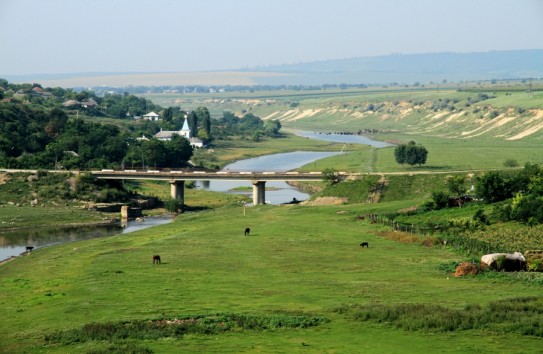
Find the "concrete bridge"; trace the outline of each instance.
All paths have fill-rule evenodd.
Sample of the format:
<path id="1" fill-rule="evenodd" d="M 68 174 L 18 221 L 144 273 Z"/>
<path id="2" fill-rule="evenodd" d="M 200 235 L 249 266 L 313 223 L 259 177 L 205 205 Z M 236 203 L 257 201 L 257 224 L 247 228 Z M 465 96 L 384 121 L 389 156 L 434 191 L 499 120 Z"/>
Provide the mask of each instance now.
<path id="1" fill-rule="evenodd" d="M 204 180 L 227 180 L 250 181 L 253 185 L 253 205 L 265 204 L 265 185 L 266 181 L 316 181 L 323 180 L 324 176 L 321 172 L 311 172 L 307 173 L 295 172 L 241 172 L 221 171 L 217 172 L 195 171 L 169 171 L 149 170 L 145 171 L 129 170 L 118 171 L 114 170 L 91 171 L 94 176 L 100 179 L 121 179 L 144 180 L 161 180 L 169 182 L 171 186 L 171 197 L 184 203 L 184 185 L 185 181 Z"/>

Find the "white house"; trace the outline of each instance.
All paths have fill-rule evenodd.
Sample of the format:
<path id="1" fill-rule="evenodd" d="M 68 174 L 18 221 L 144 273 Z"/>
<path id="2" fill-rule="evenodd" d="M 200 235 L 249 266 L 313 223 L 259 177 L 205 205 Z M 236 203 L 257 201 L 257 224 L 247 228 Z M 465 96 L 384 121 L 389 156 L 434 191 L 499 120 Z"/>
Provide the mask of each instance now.
<path id="1" fill-rule="evenodd" d="M 146 120 L 154 121 L 158 121 L 160 117 L 158 114 L 152 111 L 153 112 L 148 113 L 144 115 L 143 114 L 143 119 Z"/>

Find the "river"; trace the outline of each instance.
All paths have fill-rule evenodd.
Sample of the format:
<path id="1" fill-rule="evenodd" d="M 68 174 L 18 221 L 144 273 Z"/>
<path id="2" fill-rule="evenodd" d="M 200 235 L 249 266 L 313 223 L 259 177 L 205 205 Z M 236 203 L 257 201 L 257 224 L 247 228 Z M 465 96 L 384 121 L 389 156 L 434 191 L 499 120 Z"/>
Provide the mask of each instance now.
<path id="1" fill-rule="evenodd" d="M 354 135 L 330 133 L 313 132 L 303 131 L 293 131 L 296 135 L 312 139 L 316 139 L 326 141 L 345 143 L 360 144 L 368 145 L 377 148 L 381 148 L 390 147 L 394 145 L 386 142 L 372 140 L 371 138 L 361 135 Z"/>
<path id="2" fill-rule="evenodd" d="M 172 217 L 149 217 L 142 220 L 144 221 L 130 221 L 123 227 L 118 223 L 102 225 L 56 227 L 33 229 L 27 229 L 8 231 L 0 231 L 0 261 L 7 259 L 13 256 L 17 256 L 26 251 L 26 246 L 31 246 L 35 249 L 59 244 L 63 243 L 128 233 L 174 221 Z"/>
<path id="3" fill-rule="evenodd" d="M 26 246 L 32 246 L 36 249 L 48 246 L 69 242 L 126 233 L 170 222 L 174 219 L 170 217 L 144 218 L 144 221 L 130 221 L 123 229 L 119 223 L 100 226 L 86 226 L 51 228 L 9 231 L 0 231 L 0 260 L 4 260 L 14 256 L 18 256 L 26 250 Z M 269 171 L 282 172 L 295 169 L 309 163 L 315 162 L 315 170 L 319 170 L 317 160 L 342 153 L 340 152 L 315 152 L 299 151 L 295 152 L 267 155 L 255 158 L 238 161 L 227 166 L 222 170 L 243 171 Z M 278 204 L 287 203 L 294 200 L 301 201 L 306 199 L 310 196 L 283 182 L 266 182 L 266 187 L 271 189 L 266 191 L 266 202 L 270 204 Z M 390 146 L 390 144 L 355 135 L 317 133 L 299 131 L 295 134 L 309 138 L 344 143 L 356 143 L 369 145 L 379 148 Z M 239 181 L 197 181 L 196 187 L 220 192 L 246 194 L 252 196 L 252 185 L 249 181 L 245 182 Z M 242 186 L 243 190 L 233 190 Z"/>
<path id="4" fill-rule="evenodd" d="M 267 155 L 235 162 L 226 166 L 223 170 L 254 172 L 260 171 L 264 172 L 268 171 L 283 172 L 291 170 L 323 158 L 339 154 L 341 152 L 315 152 L 299 151 L 295 152 Z M 300 201 L 308 198 L 308 194 L 302 192 L 285 182 L 279 181 L 266 182 L 266 204 L 280 204 L 290 202 L 294 199 Z M 198 188 L 215 191 L 238 194 L 245 194 L 252 197 L 252 185 L 250 181 L 197 181 L 196 186 Z"/>
<path id="5" fill-rule="evenodd" d="M 297 151 L 297 152 L 274 154 L 238 161 L 226 166 L 222 171 L 267 171 L 282 172 L 289 171 L 310 163 L 315 162 L 315 171 L 318 171 L 318 164 L 317 160 L 331 156 L 338 155 L 342 151 L 332 152 L 325 152 Z M 280 204 L 292 202 L 294 200 L 301 201 L 307 199 L 309 195 L 284 182 L 277 182 L 273 181 L 266 183 L 266 203 L 271 204 Z M 342 143 L 371 145 L 376 148 L 382 148 L 392 146 L 392 144 L 380 141 L 373 140 L 365 136 L 301 131 L 293 131 L 297 135 L 308 138 Z M 252 185 L 249 181 L 245 182 L 237 181 L 198 181 L 195 187 L 208 190 L 230 193 L 252 195 Z"/>

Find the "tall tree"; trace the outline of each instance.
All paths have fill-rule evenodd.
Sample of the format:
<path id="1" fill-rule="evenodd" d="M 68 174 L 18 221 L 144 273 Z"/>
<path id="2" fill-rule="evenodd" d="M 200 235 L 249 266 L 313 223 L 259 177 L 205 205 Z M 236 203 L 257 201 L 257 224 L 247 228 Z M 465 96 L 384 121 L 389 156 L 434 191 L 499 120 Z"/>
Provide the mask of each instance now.
<path id="1" fill-rule="evenodd" d="M 196 113 L 198 117 L 198 121 L 200 121 L 202 125 L 202 127 L 205 131 L 209 138 L 211 130 L 211 121 L 210 114 L 207 108 L 205 107 L 199 107 L 196 109 Z"/>
<path id="2" fill-rule="evenodd" d="M 400 145 L 399 145 L 395 148 L 394 153 L 396 162 L 402 165 L 406 162 L 405 159 L 405 152 L 407 145 L 403 144 L 402 144 Z"/>
<path id="3" fill-rule="evenodd" d="M 163 116 L 164 122 L 170 123 L 172 121 L 173 117 L 173 108 L 171 107 L 167 107 L 163 112 Z"/>
<path id="4" fill-rule="evenodd" d="M 196 112 L 195 111 L 191 111 L 190 115 L 189 113 L 188 121 L 189 127 L 193 136 L 198 136 L 198 116 Z"/>

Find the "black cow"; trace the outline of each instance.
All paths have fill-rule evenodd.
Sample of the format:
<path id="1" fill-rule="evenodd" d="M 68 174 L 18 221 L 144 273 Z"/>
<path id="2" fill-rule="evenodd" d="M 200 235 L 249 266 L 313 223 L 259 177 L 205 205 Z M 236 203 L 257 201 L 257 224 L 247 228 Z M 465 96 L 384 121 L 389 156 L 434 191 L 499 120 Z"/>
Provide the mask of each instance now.
<path id="1" fill-rule="evenodd" d="M 250 228 L 248 227 L 246 228 L 245 229 L 244 235 L 246 236 L 249 236 L 250 234 Z"/>
<path id="2" fill-rule="evenodd" d="M 27 252 L 31 252 L 34 248 L 33 246 L 26 246 L 26 250 Z"/>
<path id="3" fill-rule="evenodd" d="M 161 259 L 159 255 L 155 255 L 152 257 L 153 263 L 154 264 L 159 264 L 161 263 Z"/>
<path id="4" fill-rule="evenodd" d="M 364 247 L 368 248 L 369 246 L 368 242 L 363 242 L 359 245 L 362 247 Z"/>

